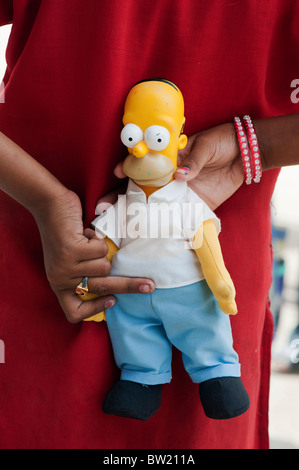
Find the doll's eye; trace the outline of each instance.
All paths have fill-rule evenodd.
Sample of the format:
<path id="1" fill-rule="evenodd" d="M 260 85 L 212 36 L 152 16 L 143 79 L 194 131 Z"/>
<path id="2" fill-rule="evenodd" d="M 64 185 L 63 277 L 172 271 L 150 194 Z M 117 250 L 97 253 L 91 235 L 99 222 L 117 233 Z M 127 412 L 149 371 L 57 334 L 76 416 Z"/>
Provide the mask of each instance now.
<path id="1" fill-rule="evenodd" d="M 152 150 L 156 151 L 160 151 L 165 149 L 168 145 L 170 140 L 170 136 L 169 132 L 166 128 L 161 126 L 154 125 L 149 127 L 148 127 L 145 132 L 144 140 L 147 147 Z"/>
<path id="2" fill-rule="evenodd" d="M 129 148 L 133 148 L 136 145 L 142 140 L 143 140 L 143 133 L 141 129 L 136 125 L 131 123 L 129 123 L 122 129 L 121 134 L 121 140 L 124 145 Z"/>

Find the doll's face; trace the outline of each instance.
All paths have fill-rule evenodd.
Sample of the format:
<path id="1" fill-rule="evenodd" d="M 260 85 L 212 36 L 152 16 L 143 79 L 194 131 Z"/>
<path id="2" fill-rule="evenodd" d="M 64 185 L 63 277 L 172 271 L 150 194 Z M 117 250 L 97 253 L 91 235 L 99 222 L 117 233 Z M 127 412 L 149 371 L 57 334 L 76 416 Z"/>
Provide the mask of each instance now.
<path id="1" fill-rule="evenodd" d="M 184 148 L 187 142 L 187 137 L 181 133 L 185 121 L 184 114 L 184 105 L 183 98 L 179 90 L 171 84 L 158 81 L 149 81 L 140 83 L 133 87 L 126 100 L 123 119 L 124 127 L 121 133 L 121 141 L 127 146 L 129 153 L 123 164 L 124 173 L 140 185 L 151 187 L 162 187 L 170 181 L 177 166 L 177 156 L 178 150 Z"/>

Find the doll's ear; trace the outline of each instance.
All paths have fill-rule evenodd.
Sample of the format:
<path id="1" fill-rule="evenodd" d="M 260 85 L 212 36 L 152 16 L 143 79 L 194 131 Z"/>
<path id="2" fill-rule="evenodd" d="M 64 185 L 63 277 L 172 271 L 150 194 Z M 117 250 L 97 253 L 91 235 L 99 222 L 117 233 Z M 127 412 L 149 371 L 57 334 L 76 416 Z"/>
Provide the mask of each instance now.
<path id="1" fill-rule="evenodd" d="M 178 149 L 181 150 L 185 148 L 187 144 L 188 139 L 186 135 L 185 134 L 181 134 L 178 141 Z"/>

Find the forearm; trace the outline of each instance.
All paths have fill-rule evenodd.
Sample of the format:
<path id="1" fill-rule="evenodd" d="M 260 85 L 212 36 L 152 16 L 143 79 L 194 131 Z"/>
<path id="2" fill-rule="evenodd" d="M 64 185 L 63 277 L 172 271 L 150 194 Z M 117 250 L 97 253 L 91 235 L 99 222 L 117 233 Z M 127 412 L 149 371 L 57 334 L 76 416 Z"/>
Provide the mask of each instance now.
<path id="1" fill-rule="evenodd" d="M 64 197 L 68 190 L 45 168 L 21 148 L 0 132 L 0 189 L 2 190 L 29 210 L 35 216 L 55 200 Z"/>
<path id="2" fill-rule="evenodd" d="M 256 120 L 254 120 L 254 123 L 261 153 L 263 171 L 286 166 L 299 164 L 299 113 L 296 114 L 278 117 Z"/>
<path id="3" fill-rule="evenodd" d="M 5 192 L 29 210 L 35 218 L 40 232 L 44 258 L 45 271 L 50 284 L 66 316 L 70 322 L 74 323 L 93 316 L 111 307 L 115 302 L 114 294 L 121 293 L 146 292 L 153 291 L 155 287 L 153 281 L 143 278 L 131 278 L 110 276 L 111 265 L 106 257 L 107 253 L 107 243 L 99 238 L 92 229 L 84 230 L 82 219 L 82 207 L 79 197 L 60 183 L 49 171 L 9 139 L 0 133 L 0 189 Z M 95 298 L 89 302 L 83 302 L 75 293 L 75 289 L 85 276 L 89 278 L 88 288 Z M 112 242 L 108 244 L 110 258 L 117 247 Z"/>

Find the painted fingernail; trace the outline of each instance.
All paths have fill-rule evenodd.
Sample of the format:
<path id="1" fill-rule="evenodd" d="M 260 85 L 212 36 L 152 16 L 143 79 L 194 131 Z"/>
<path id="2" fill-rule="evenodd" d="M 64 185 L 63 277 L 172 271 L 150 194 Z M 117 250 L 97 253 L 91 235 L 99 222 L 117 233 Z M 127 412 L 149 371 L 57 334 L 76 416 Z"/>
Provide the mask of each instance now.
<path id="1" fill-rule="evenodd" d="M 105 303 L 105 308 L 108 309 L 114 306 L 115 305 L 115 301 L 114 300 L 110 300 Z"/>
<path id="2" fill-rule="evenodd" d="M 144 284 L 146 285 L 141 285 L 140 287 L 140 291 L 143 293 L 148 293 L 152 292 L 152 286 L 150 285 Z"/>
<path id="3" fill-rule="evenodd" d="M 190 173 L 190 168 L 186 166 L 184 166 L 179 168 L 175 171 L 181 174 L 186 175 L 189 173 Z"/>

